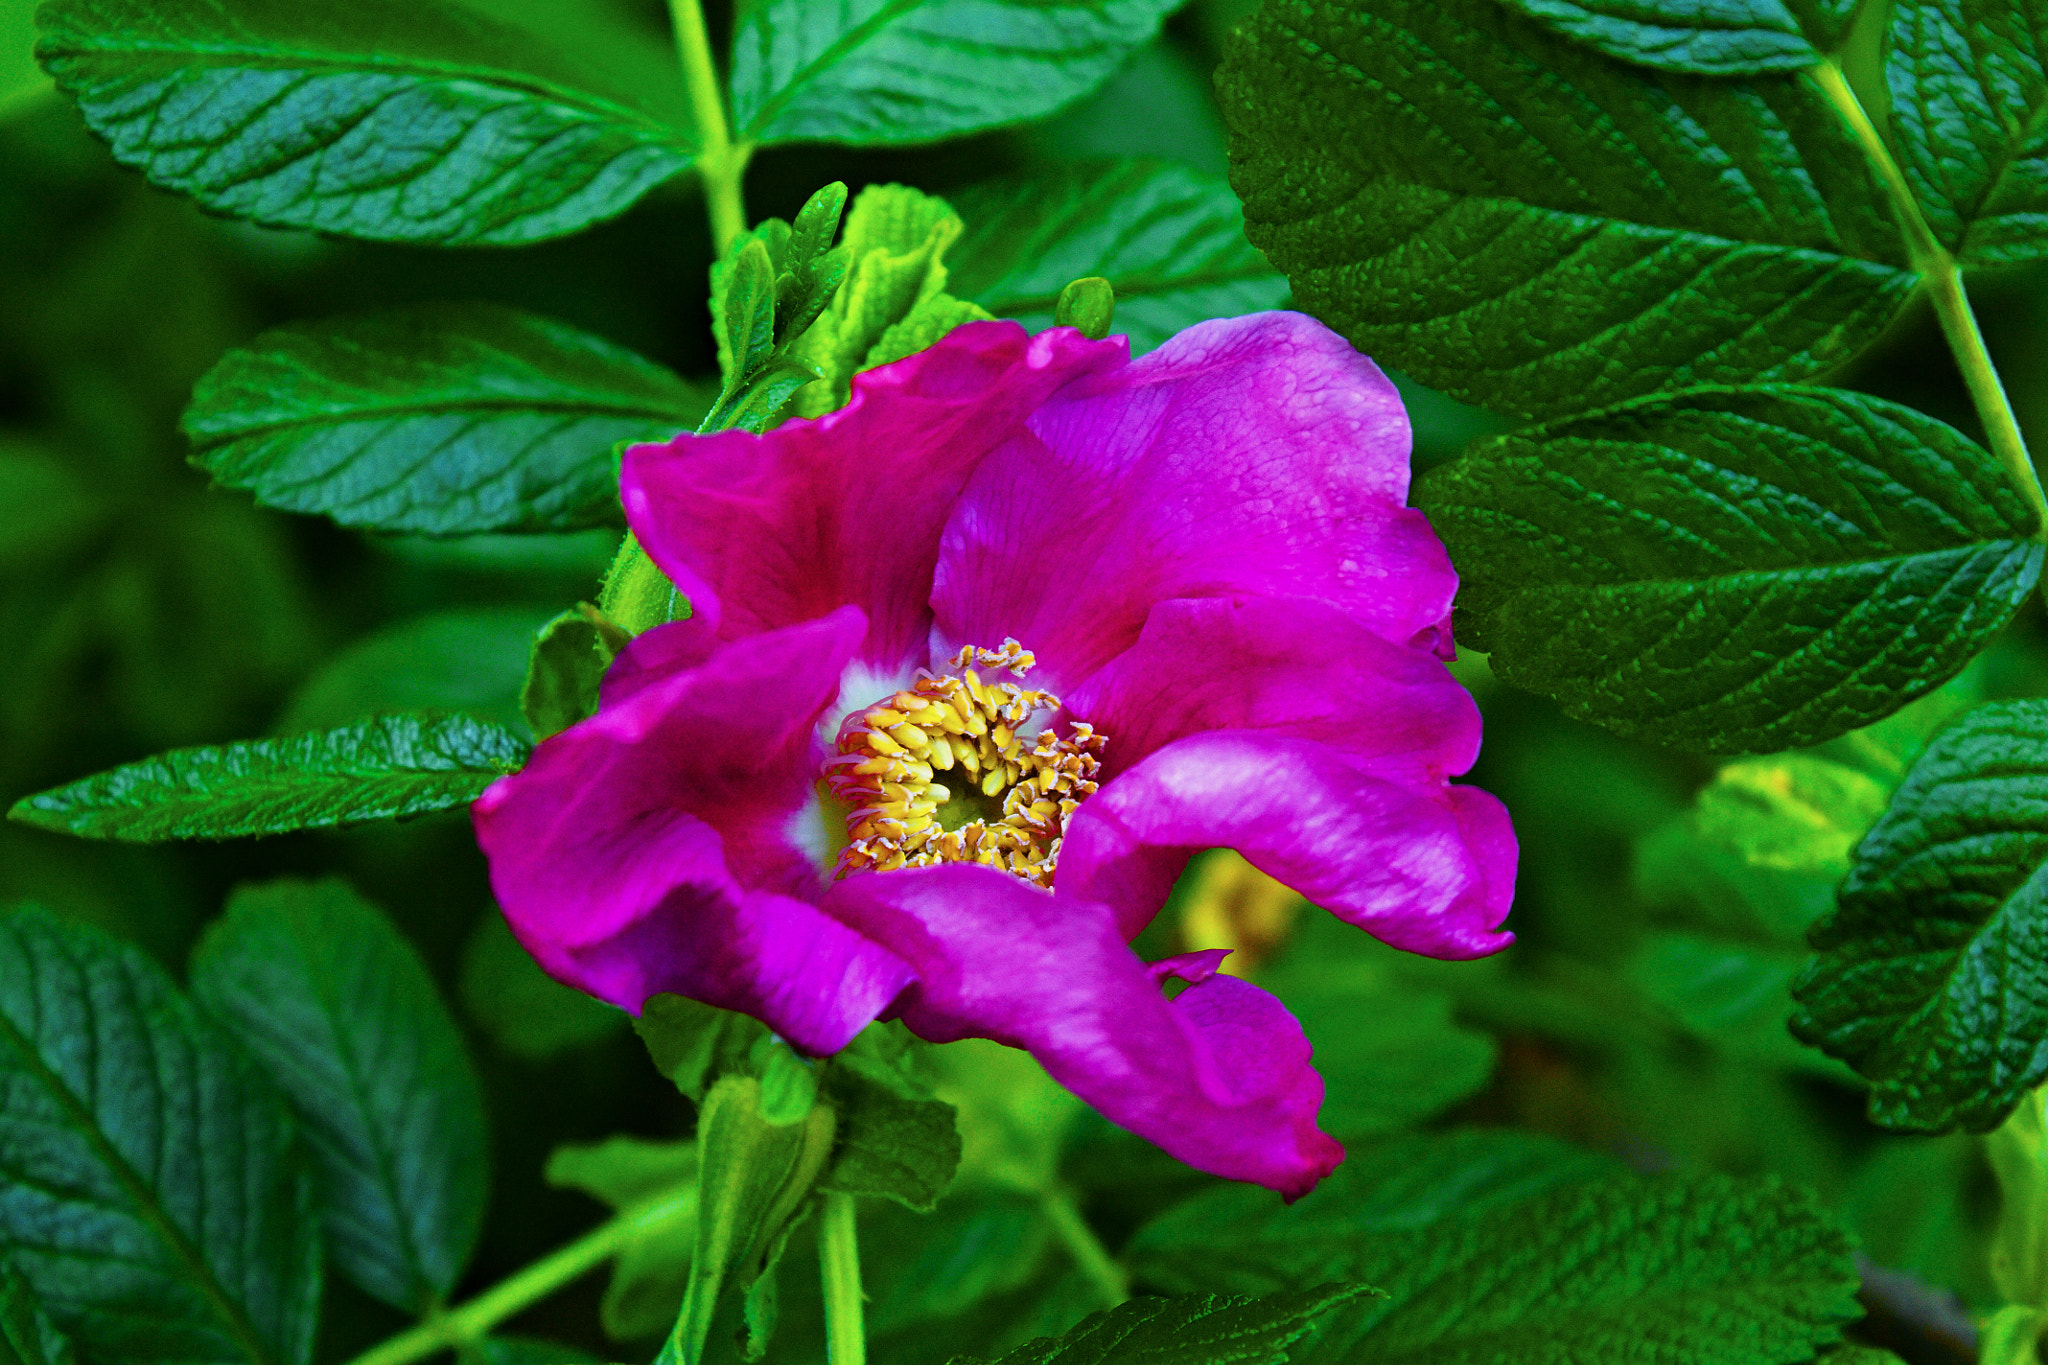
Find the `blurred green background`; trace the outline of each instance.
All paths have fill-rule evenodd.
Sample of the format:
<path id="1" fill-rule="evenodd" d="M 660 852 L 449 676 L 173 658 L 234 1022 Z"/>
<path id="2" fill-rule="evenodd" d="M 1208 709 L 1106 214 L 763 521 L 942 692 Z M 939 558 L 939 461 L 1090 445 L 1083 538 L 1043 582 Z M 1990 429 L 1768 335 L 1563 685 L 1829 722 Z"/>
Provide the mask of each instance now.
<path id="1" fill-rule="evenodd" d="M 28 0 L 0 0 L 0 800 L 174 746 L 336 724 L 378 708 L 450 705 L 513 722 L 530 630 L 571 602 L 593 596 L 615 534 L 435 541 L 363 536 L 257 508 L 188 467 L 176 422 L 195 379 L 227 349 L 280 322 L 427 299 L 492 299 L 565 319 L 696 376 L 715 368 L 703 301 L 709 239 L 695 189 L 669 185 L 616 222 L 563 241 L 517 250 L 431 251 L 320 238 L 213 219 L 118 168 L 35 71 Z M 1853 1222 L 1873 1260 L 1979 1302 L 1987 1295 L 1978 1237 L 1992 1193 L 1973 1139 L 1888 1139 L 1864 1124 L 1848 1073 L 1791 1043 L 1757 962 L 1797 965 L 1799 930 L 1828 894 L 1826 869 L 1761 864 L 1692 804 L 1716 764 L 1624 742 L 1562 718 L 1547 701 L 1494 687 L 1481 659 L 1459 665 L 1487 709 L 1487 749 L 1474 779 L 1508 801 L 1524 844 L 1514 950 L 1487 964 L 1403 960 L 1304 917 L 1267 974 L 1305 1017 L 1355 1133 L 1454 1120 L 1539 1127 L 1653 1167 L 1775 1170 L 1812 1183 Z M 91 843 L 0 825 L 0 900 L 34 900 L 137 941 L 175 968 L 235 881 L 337 872 L 395 914 L 459 1005 L 486 1078 L 497 1143 L 492 1214 L 468 1284 L 486 1285 L 594 1223 L 598 1205 L 540 1180 L 548 1150 L 621 1132 L 678 1137 L 691 1117 L 615 1014 L 545 982 L 498 925 L 466 819 L 438 817 L 355 833 L 161 849 Z M 936 193 L 1059 158 L 1142 153 L 1223 171 L 1224 135 L 1207 80 L 1241 0 L 1197 0 L 1098 94 L 1042 125 L 930 148 L 874 155 L 803 146 L 763 152 L 747 178 L 749 212 L 789 216 L 820 183 L 903 181 Z M 1887 732 L 1829 753 L 1882 788 L 1928 726 L 1966 699 L 2048 691 L 2048 643 L 2037 603 L 1973 672 Z M 2048 441 L 2048 269 L 2031 268 L 1972 281 L 1983 323 L 2029 434 Z M 1150 1151 L 1085 1121 L 1065 1132 L 1064 1169 L 1112 1240 L 1192 1182 Z M 1908 403 L 1979 434 L 1929 314 L 1916 306 L 1843 383 Z M 664 11 L 654 0 L 575 0 L 578 16 L 535 0 L 491 0 L 511 18 L 604 22 L 656 55 L 666 47 Z M 980 1311 L 1055 1325 L 1082 1312 L 1052 1264 L 1026 1263 Z M 333 1280 L 322 1355 L 337 1360 L 403 1325 L 397 1315 Z M 596 1328 L 601 1279 L 591 1278 L 518 1320 L 517 1329 L 609 1351 Z M 879 1285 L 911 1274 L 934 1225 L 894 1210 L 876 1215 L 868 1244 Z M 1443 460 L 1491 419 L 1415 390 L 1418 462 Z M 1435 1101 L 1424 1095 L 1447 1061 L 1470 1079 Z M 810 1353 L 797 1289 L 789 1351 Z"/>

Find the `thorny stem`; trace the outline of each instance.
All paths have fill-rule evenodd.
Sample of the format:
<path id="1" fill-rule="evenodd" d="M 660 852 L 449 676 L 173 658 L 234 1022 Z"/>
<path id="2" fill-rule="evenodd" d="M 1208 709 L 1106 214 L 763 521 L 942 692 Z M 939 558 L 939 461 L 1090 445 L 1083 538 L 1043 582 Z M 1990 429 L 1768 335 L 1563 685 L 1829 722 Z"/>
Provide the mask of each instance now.
<path id="1" fill-rule="evenodd" d="M 1071 1197 L 1063 1191 L 1050 1189 L 1040 1193 L 1041 1205 L 1063 1245 L 1078 1267 L 1096 1288 L 1107 1307 L 1119 1306 L 1130 1298 L 1129 1276 L 1109 1253 L 1083 1218 Z"/>
<path id="2" fill-rule="evenodd" d="M 515 1274 L 460 1307 L 435 1316 L 356 1357 L 347 1365 L 402 1365 L 478 1339 L 499 1323 L 616 1256 L 638 1232 L 675 1214 L 677 1201 L 693 1197 L 694 1190 L 626 1211 Z"/>
<path id="3" fill-rule="evenodd" d="M 696 163 L 703 180 L 715 252 L 720 253 L 746 229 L 741 180 L 752 147 L 733 144 L 726 119 L 723 93 L 712 58 L 700 0 L 669 0 L 674 35 L 691 109 L 702 144 Z"/>
<path id="4" fill-rule="evenodd" d="M 1904 232 L 1911 264 L 1927 281 L 1934 310 L 1966 384 L 1993 451 L 2036 520 L 2035 540 L 2048 544 L 2048 502 L 2009 401 L 1971 309 L 1957 262 L 1931 231 L 1896 160 L 1848 84 L 1837 61 L 1828 57 L 1810 70 L 1813 79 L 1841 117 L 1884 182 Z"/>
<path id="5" fill-rule="evenodd" d="M 864 1313 L 858 1253 L 856 1208 L 853 1195 L 833 1191 L 823 1195 L 819 1247 L 829 1365 L 865 1365 Z"/>

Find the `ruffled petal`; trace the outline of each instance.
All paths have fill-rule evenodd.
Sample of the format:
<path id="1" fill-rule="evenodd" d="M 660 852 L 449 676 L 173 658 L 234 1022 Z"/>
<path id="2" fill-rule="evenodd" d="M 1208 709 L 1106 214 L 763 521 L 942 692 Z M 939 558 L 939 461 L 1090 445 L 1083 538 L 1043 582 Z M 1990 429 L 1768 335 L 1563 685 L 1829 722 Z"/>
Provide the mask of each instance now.
<path id="1" fill-rule="evenodd" d="M 1512 900 L 1516 846 L 1504 808 L 1484 791 L 1433 784 L 1407 785 L 1362 772 L 1324 744 L 1272 734 L 1225 730 L 1188 737 L 1161 748 L 1085 800 L 1068 823 L 1054 882 L 1058 893 L 1114 906 L 1125 937 L 1134 937 L 1157 911 L 1190 856 L 1209 847 L 1227 847 L 1302 895 L 1395 947 L 1444 959 L 1483 956 L 1508 945 L 1513 935 L 1498 931 Z"/>
<path id="2" fill-rule="evenodd" d="M 854 377 L 850 403 L 820 419 L 791 421 L 764 436 L 732 431 L 631 447 L 624 457 L 620 493 L 635 538 L 724 640 L 812 620 L 850 603 L 866 611 L 871 631 L 859 657 L 889 673 L 911 660 L 923 664 L 930 618 L 928 601 L 940 530 L 969 474 L 986 453 L 1022 430 L 1023 419 L 1060 385 L 1122 361 L 1128 353 L 1123 338 L 1093 343 L 1072 329 L 1056 329 L 1032 339 L 1014 322 L 963 325 L 928 350 Z"/>
<path id="3" fill-rule="evenodd" d="M 1039 655 L 1046 687 L 1071 687 L 1136 641 L 1152 604 L 1171 597 L 1316 595 L 1395 644 L 1448 645 L 1448 612 L 1457 581 L 1446 554 L 1422 514 L 1405 507 L 1411 431 L 1392 382 L 1339 336 L 1304 314 L 1269 313 L 1197 324 L 1126 367 L 1096 373 L 1061 390 L 1028 418 L 1028 431 L 980 462 L 946 527 L 932 593 L 940 652 L 962 644 L 991 645 L 1011 635 Z"/>
<path id="4" fill-rule="evenodd" d="M 833 1052 L 875 1016 L 910 978 L 902 961 L 815 909 L 822 872 L 794 835 L 810 801 L 818 758 L 811 733 L 866 629 L 860 611 L 849 607 L 821 620 L 727 645 L 696 667 L 666 673 L 646 663 L 688 656 L 688 622 L 647 633 L 626 651 L 622 679 L 598 714 L 540 744 L 524 769 L 491 785 L 472 807 L 479 842 L 489 860 L 493 889 L 516 936 L 556 978 L 633 1012 L 654 993 L 672 992 L 753 1014 L 808 1051 Z"/>
<path id="5" fill-rule="evenodd" d="M 1342 1160 L 1343 1148 L 1314 1125 L 1324 1090 L 1299 1025 L 1276 999 L 1248 983 L 1214 975 L 1214 960 L 1162 963 L 1165 973 L 1198 982 L 1168 1002 L 1151 970 L 1128 949 L 1106 907 L 1046 893 L 1002 873 L 969 864 L 854 875 L 834 885 L 822 905 L 871 940 L 886 944 L 912 965 L 918 981 L 899 998 L 895 1011 L 912 1031 L 934 1042 L 985 1037 L 1030 1051 L 1055 1079 L 1117 1123 L 1200 1170 L 1264 1185 L 1298 1198 Z"/>
<path id="6" fill-rule="evenodd" d="M 1313 740 L 1341 752 L 1360 770 L 1402 783 L 1437 783 L 1469 769 L 1480 751 L 1481 717 L 1475 702 L 1433 653 L 1388 642 L 1328 603 L 1302 598 L 1232 598 L 1171 599 L 1153 606 L 1138 642 L 1064 697 L 1066 717 L 1089 722 L 1106 735 L 1104 782 L 1175 739 L 1210 730 L 1257 730 Z"/>

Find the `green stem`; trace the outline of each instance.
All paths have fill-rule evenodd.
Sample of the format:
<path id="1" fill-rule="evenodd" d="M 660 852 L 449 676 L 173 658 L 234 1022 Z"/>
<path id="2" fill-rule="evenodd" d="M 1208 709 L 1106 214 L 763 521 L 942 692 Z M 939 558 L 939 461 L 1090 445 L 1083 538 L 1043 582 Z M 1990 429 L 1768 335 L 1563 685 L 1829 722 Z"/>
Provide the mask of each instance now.
<path id="1" fill-rule="evenodd" d="M 1885 184 L 1903 230 L 1912 266 L 1926 279 L 1935 313 L 1967 386 L 1993 452 L 2037 520 L 2036 540 L 2048 544 L 2048 502 L 2010 403 L 1969 304 L 1958 264 L 1930 229 L 1895 158 L 1852 91 L 1838 63 L 1830 57 L 1810 70 L 1815 82 L 1840 115 Z"/>
<path id="2" fill-rule="evenodd" d="M 729 243 L 747 229 L 740 181 L 752 148 L 733 144 L 726 119 L 723 91 L 714 66 L 708 36 L 699 0 L 669 0 L 674 35 L 691 109 L 702 143 L 697 164 L 703 179 L 715 250 L 721 254 Z"/>
<path id="3" fill-rule="evenodd" d="M 675 1215 L 677 1201 L 695 1197 L 693 1188 L 676 1196 L 629 1210 L 515 1274 L 459 1308 L 434 1317 L 356 1357 L 349 1365 L 401 1365 L 480 1338 L 499 1323 L 614 1257 L 645 1227 Z"/>
<path id="4" fill-rule="evenodd" d="M 829 1365 L 865 1365 L 864 1315 L 857 1241 L 857 1216 L 853 1195 L 833 1191 L 823 1196 L 819 1248 Z"/>
<path id="5" fill-rule="evenodd" d="M 1130 1298 L 1129 1276 L 1109 1253 L 1083 1218 L 1071 1197 L 1061 1190 L 1047 1190 L 1040 1194 L 1041 1206 L 1052 1224 L 1056 1234 L 1078 1267 L 1096 1288 L 1107 1307 L 1119 1306 Z"/>

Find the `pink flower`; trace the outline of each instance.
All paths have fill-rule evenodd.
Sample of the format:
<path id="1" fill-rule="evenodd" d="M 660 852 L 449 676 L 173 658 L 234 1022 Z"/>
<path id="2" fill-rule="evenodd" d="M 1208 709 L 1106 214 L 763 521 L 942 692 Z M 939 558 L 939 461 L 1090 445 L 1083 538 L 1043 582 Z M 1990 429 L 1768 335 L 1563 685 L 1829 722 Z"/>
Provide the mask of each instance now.
<path id="1" fill-rule="evenodd" d="M 1410 429 L 1395 390 L 1373 364 L 1307 316 L 1272 313 L 1198 325 L 1134 362 L 1124 341 L 983 322 L 857 380 L 846 408 L 760 436 L 732 431 L 628 450 L 621 489 L 631 529 L 697 614 L 638 636 L 606 676 L 599 713 L 548 742 L 475 804 L 475 821 L 499 901 L 519 939 L 555 977 L 629 1010 L 666 991 L 755 1015 L 805 1051 L 829 1055 L 876 1017 L 896 1017 L 931 1041 L 981 1036 L 1024 1049 L 1101 1113 L 1196 1167 L 1299 1196 L 1342 1160 L 1342 1147 L 1315 1127 L 1323 1090 L 1299 1024 L 1271 994 L 1215 971 L 1221 952 L 1145 964 L 1129 949 L 1194 851 L 1228 846 L 1331 912 L 1400 948 L 1454 959 L 1503 947 L 1517 849 L 1505 810 L 1488 794 L 1447 783 L 1477 756 L 1480 715 L 1446 668 L 1454 571 L 1423 516 L 1405 507 Z"/>

